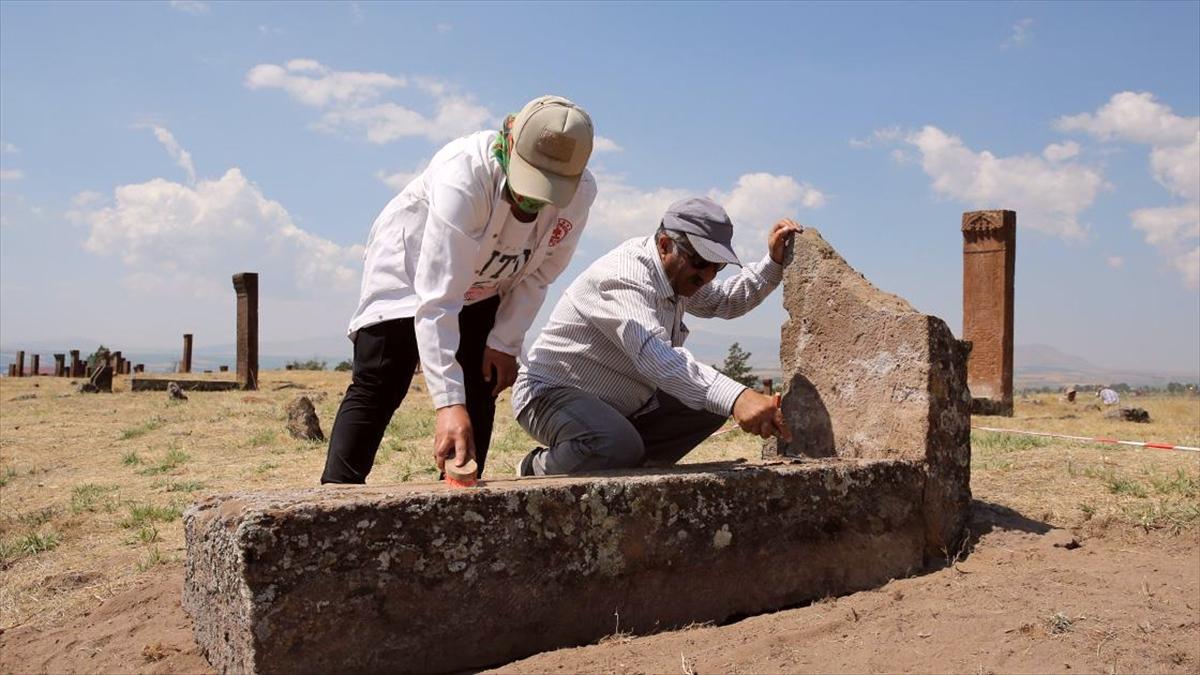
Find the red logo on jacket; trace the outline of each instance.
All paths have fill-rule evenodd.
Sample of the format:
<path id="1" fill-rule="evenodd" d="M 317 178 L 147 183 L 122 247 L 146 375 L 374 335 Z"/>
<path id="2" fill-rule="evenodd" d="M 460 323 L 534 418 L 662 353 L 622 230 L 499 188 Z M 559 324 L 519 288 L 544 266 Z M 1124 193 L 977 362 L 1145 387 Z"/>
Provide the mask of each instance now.
<path id="1" fill-rule="evenodd" d="M 549 242 L 549 246 L 553 247 L 558 245 L 567 235 L 573 227 L 572 223 L 564 218 L 559 218 L 553 231 Z"/>

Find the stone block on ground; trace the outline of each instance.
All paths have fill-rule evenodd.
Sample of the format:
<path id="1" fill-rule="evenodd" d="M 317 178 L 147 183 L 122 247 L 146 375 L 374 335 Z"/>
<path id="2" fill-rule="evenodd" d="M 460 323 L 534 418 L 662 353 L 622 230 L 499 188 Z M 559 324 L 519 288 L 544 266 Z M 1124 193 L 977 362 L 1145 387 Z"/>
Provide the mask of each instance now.
<path id="1" fill-rule="evenodd" d="M 970 505 L 970 394 L 966 385 L 967 345 L 956 339 L 942 319 L 917 312 L 906 300 L 876 288 L 842 258 L 813 228 L 796 236 L 785 267 L 783 303 L 789 317 L 782 329 L 780 354 L 784 388 L 782 408 L 795 440 L 766 444 L 763 457 L 779 456 L 907 459 L 924 462 L 928 474 L 925 501 L 929 553 L 953 554 L 962 538 Z"/>
<path id="2" fill-rule="evenodd" d="M 325 440 L 314 405 L 307 396 L 300 396 L 287 405 L 287 423 L 286 427 L 290 435 L 294 438 L 312 441 L 321 441 Z"/>
<path id="3" fill-rule="evenodd" d="M 1134 407 L 1119 407 L 1121 408 L 1111 409 L 1105 412 L 1104 417 L 1110 419 L 1140 423 L 1150 423 L 1150 415 L 1145 409 Z"/>
<path id="4" fill-rule="evenodd" d="M 183 605 L 192 618 L 197 643 L 217 671 L 245 673 L 445 672 L 475 669 L 555 648 L 592 642 L 619 629 L 640 634 L 769 611 L 874 586 L 921 569 L 926 538 L 922 502 L 927 477 L 920 461 L 851 459 L 759 465 L 694 465 L 659 474 L 643 471 L 586 476 L 492 481 L 464 489 L 433 483 L 372 487 L 332 487 L 213 496 L 189 508 L 184 517 L 187 552 Z"/>

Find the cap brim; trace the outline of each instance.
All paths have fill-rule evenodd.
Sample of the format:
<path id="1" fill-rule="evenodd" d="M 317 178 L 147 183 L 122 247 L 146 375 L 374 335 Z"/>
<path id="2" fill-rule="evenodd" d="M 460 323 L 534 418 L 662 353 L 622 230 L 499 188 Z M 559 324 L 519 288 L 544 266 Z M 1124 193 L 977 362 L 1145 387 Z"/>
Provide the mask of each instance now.
<path id="1" fill-rule="evenodd" d="M 522 196 L 554 204 L 557 208 L 564 208 L 569 205 L 575 194 L 582 175 L 572 176 L 564 176 L 543 171 L 531 165 L 514 152 L 510 157 L 508 172 L 509 188 Z"/>
<path id="2" fill-rule="evenodd" d="M 731 248 L 691 233 L 685 233 L 689 242 L 699 255 L 710 262 L 731 264 L 743 266 Z"/>

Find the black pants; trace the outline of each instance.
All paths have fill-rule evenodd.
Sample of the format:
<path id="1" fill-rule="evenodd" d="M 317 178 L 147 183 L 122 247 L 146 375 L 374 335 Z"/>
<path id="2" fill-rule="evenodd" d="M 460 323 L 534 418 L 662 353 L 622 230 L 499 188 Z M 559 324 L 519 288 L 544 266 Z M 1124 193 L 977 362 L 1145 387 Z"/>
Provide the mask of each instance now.
<path id="1" fill-rule="evenodd" d="M 407 393 L 419 358 L 413 318 L 403 318 L 380 323 L 359 330 L 355 337 L 352 381 L 341 403 L 331 432 L 326 464 L 320 483 L 364 483 L 372 467 L 377 450 L 392 416 Z M 460 344 L 455 356 L 463 371 L 465 382 L 466 406 L 473 430 L 477 464 L 482 475 L 492 432 L 495 410 L 495 399 L 491 394 L 493 385 L 483 380 L 482 363 L 486 340 L 494 324 L 499 298 L 495 297 L 463 308 L 459 315 Z"/>

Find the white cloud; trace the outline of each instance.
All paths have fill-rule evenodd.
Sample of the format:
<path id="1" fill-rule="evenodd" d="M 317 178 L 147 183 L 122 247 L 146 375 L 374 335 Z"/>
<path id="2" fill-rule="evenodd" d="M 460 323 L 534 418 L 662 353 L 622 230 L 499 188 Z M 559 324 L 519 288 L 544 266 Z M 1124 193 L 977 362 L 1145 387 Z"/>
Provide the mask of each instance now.
<path id="1" fill-rule="evenodd" d="M 1132 226 L 1143 233 L 1146 242 L 1156 248 L 1171 267 L 1178 271 L 1185 286 L 1192 289 L 1200 288 L 1200 116 L 1186 117 L 1175 114 L 1169 106 L 1158 102 L 1152 93 L 1124 91 L 1113 95 L 1108 102 L 1094 112 L 1061 117 L 1056 125 L 1064 131 L 1082 131 L 1102 140 L 1132 142 L 1151 146 L 1149 164 L 1153 178 L 1172 194 L 1189 202 L 1181 205 L 1138 209 L 1130 214 Z"/>
<path id="2" fill-rule="evenodd" d="M 593 141 L 593 153 L 618 152 L 622 152 L 624 148 L 611 139 L 596 134 Z"/>
<path id="3" fill-rule="evenodd" d="M 933 180 L 933 188 L 939 195 L 964 202 L 975 208 L 1001 208 L 1017 210 L 1020 225 L 1067 239 L 1079 239 L 1085 237 L 1085 229 L 1078 222 L 1079 214 L 1093 204 L 1098 192 L 1107 185 L 1098 170 L 1081 164 L 1050 162 L 1038 156 L 1026 155 L 999 157 L 988 151 L 975 151 L 964 145 L 961 139 L 932 126 L 904 135 L 904 142 L 920 151 L 922 168 Z"/>
<path id="4" fill-rule="evenodd" d="M 7 181 L 18 180 L 24 178 L 25 175 L 23 171 L 19 169 L 2 169 L 0 172 L 0 180 Z"/>
<path id="5" fill-rule="evenodd" d="M 351 10 L 353 23 L 357 24 L 362 22 L 365 17 L 365 13 L 359 2 L 353 1 L 349 3 Z"/>
<path id="6" fill-rule="evenodd" d="M 430 117 L 395 103 L 385 103 L 368 107 L 335 109 L 324 114 L 315 128 L 329 133 L 341 129 L 360 132 L 372 143 L 385 144 L 408 136 L 423 136 L 434 141 L 448 140 L 487 127 L 492 117 L 489 111 L 464 98 L 447 97 L 437 103 L 435 116 Z"/>
<path id="7" fill-rule="evenodd" d="M 177 10 L 196 15 L 207 13 L 209 10 L 209 4 L 200 0 L 170 0 L 170 6 Z"/>
<path id="8" fill-rule="evenodd" d="M 1075 157 L 1079 154 L 1080 150 L 1079 144 L 1073 141 L 1069 141 L 1062 143 L 1052 143 L 1046 146 L 1042 153 L 1043 157 L 1052 162 L 1058 162 Z"/>
<path id="9" fill-rule="evenodd" d="M 143 183 L 118 186 L 110 203 L 95 205 L 96 195 L 82 192 L 74 201 L 82 206 L 67 215 L 74 221 L 88 226 L 87 250 L 100 256 L 116 255 L 129 270 L 126 286 L 139 289 L 179 289 L 184 295 L 224 292 L 230 274 L 241 271 L 259 271 L 277 287 L 291 285 L 310 293 L 329 291 L 353 292 L 357 285 L 361 246 L 344 247 L 298 228 L 282 205 L 265 197 L 235 166 L 216 180 L 200 180 L 194 187 L 157 178 Z"/>
<path id="10" fill-rule="evenodd" d="M 667 207 L 673 202 L 690 196 L 703 195 L 721 204 L 728 212 L 735 225 L 734 245 L 737 252 L 747 260 L 755 260 L 765 253 L 767 231 L 778 219 L 788 217 L 799 219 L 799 210 L 821 208 L 826 198 L 819 190 L 792 177 L 760 173 L 743 174 L 728 191 L 715 188 L 703 192 L 663 187 L 646 190 L 628 184 L 622 175 L 596 174 L 599 189 L 589 220 L 588 231 L 610 241 L 651 234 L 657 227 Z"/>
<path id="11" fill-rule="evenodd" d="M 249 89 L 260 89 L 275 88 L 284 90 L 296 100 L 311 106 L 324 106 L 331 103 L 355 104 L 376 99 L 386 90 L 406 86 L 406 80 L 382 73 L 349 71 L 333 71 L 315 60 L 307 59 L 294 59 L 281 66 L 274 64 L 258 64 L 247 73 L 245 84 Z"/>
<path id="12" fill-rule="evenodd" d="M 4 140 L 0 145 L 0 150 L 5 154 L 14 154 L 20 152 L 18 147 L 11 143 Z"/>
<path id="13" fill-rule="evenodd" d="M 494 117 L 490 111 L 445 82 L 425 77 L 408 78 L 373 72 L 335 71 L 312 59 L 295 59 L 282 66 L 274 64 L 258 64 L 247 73 L 245 84 L 250 89 L 281 88 L 303 104 L 326 109 L 313 128 L 328 133 L 345 131 L 361 135 L 371 142 L 381 144 L 412 136 L 423 136 L 434 141 L 445 141 L 493 124 Z M 426 114 L 396 102 L 376 102 L 387 91 L 411 86 L 433 99 L 433 114 Z"/>
<path id="14" fill-rule="evenodd" d="M 103 201 L 104 197 L 101 193 L 89 190 L 85 190 L 78 193 L 71 198 L 71 204 L 76 209 L 80 209 L 95 205 Z"/>
<path id="15" fill-rule="evenodd" d="M 413 171 L 400 171 L 392 173 L 388 173 L 382 170 L 376 172 L 375 177 L 396 191 L 400 191 L 422 172 L 428 164 L 428 159 L 423 159 Z"/>
<path id="16" fill-rule="evenodd" d="M 1030 30 L 1034 23 L 1033 18 L 1023 18 L 1013 25 L 1011 35 L 1001 44 L 1002 48 L 1015 47 L 1023 47 L 1030 39 L 1032 34 Z"/>
<path id="17" fill-rule="evenodd" d="M 1152 171 L 1156 180 L 1175 195 L 1194 201 L 1200 200 L 1200 131 L 1198 131 L 1190 144 L 1161 147 L 1155 147 L 1151 152 L 1150 160 Z"/>
<path id="18" fill-rule="evenodd" d="M 1124 258 L 1120 256 L 1109 256 L 1106 261 L 1111 268 L 1118 269 L 1124 266 Z"/>
<path id="19" fill-rule="evenodd" d="M 875 130 L 870 137 L 863 139 L 850 139 L 849 144 L 852 148 L 861 149 L 867 149 L 884 145 L 888 145 L 903 139 L 905 134 L 897 126 L 888 128 Z"/>
<path id="20" fill-rule="evenodd" d="M 1082 131 L 1102 140 L 1122 140 L 1157 146 L 1170 146 L 1190 143 L 1200 128 L 1200 117 L 1185 118 L 1174 114 L 1171 108 L 1156 101 L 1154 95 L 1148 92 L 1137 93 L 1126 91 L 1112 96 L 1109 102 L 1095 112 L 1061 117 L 1056 121 L 1056 127 L 1063 132 Z"/>
<path id="21" fill-rule="evenodd" d="M 187 150 L 183 149 L 169 130 L 159 125 L 149 125 L 155 136 L 178 166 L 186 171 L 190 183 L 196 183 L 196 174 L 193 162 L 190 154 Z"/>
<path id="22" fill-rule="evenodd" d="M 267 37 L 272 36 L 282 35 L 285 33 L 284 29 L 260 24 L 258 27 L 259 34 Z"/>
<path id="23" fill-rule="evenodd" d="M 436 29 L 438 33 L 443 34 L 447 34 L 452 31 L 453 25 L 445 22 L 441 22 L 436 25 Z"/>
<path id="24" fill-rule="evenodd" d="M 1200 287 L 1200 258 L 1196 255 L 1200 246 L 1200 204 L 1193 203 L 1181 206 L 1138 209 L 1130 214 L 1134 228 L 1143 232 L 1147 243 L 1156 247 L 1172 267 L 1179 271 L 1186 286 L 1193 289 Z"/>

